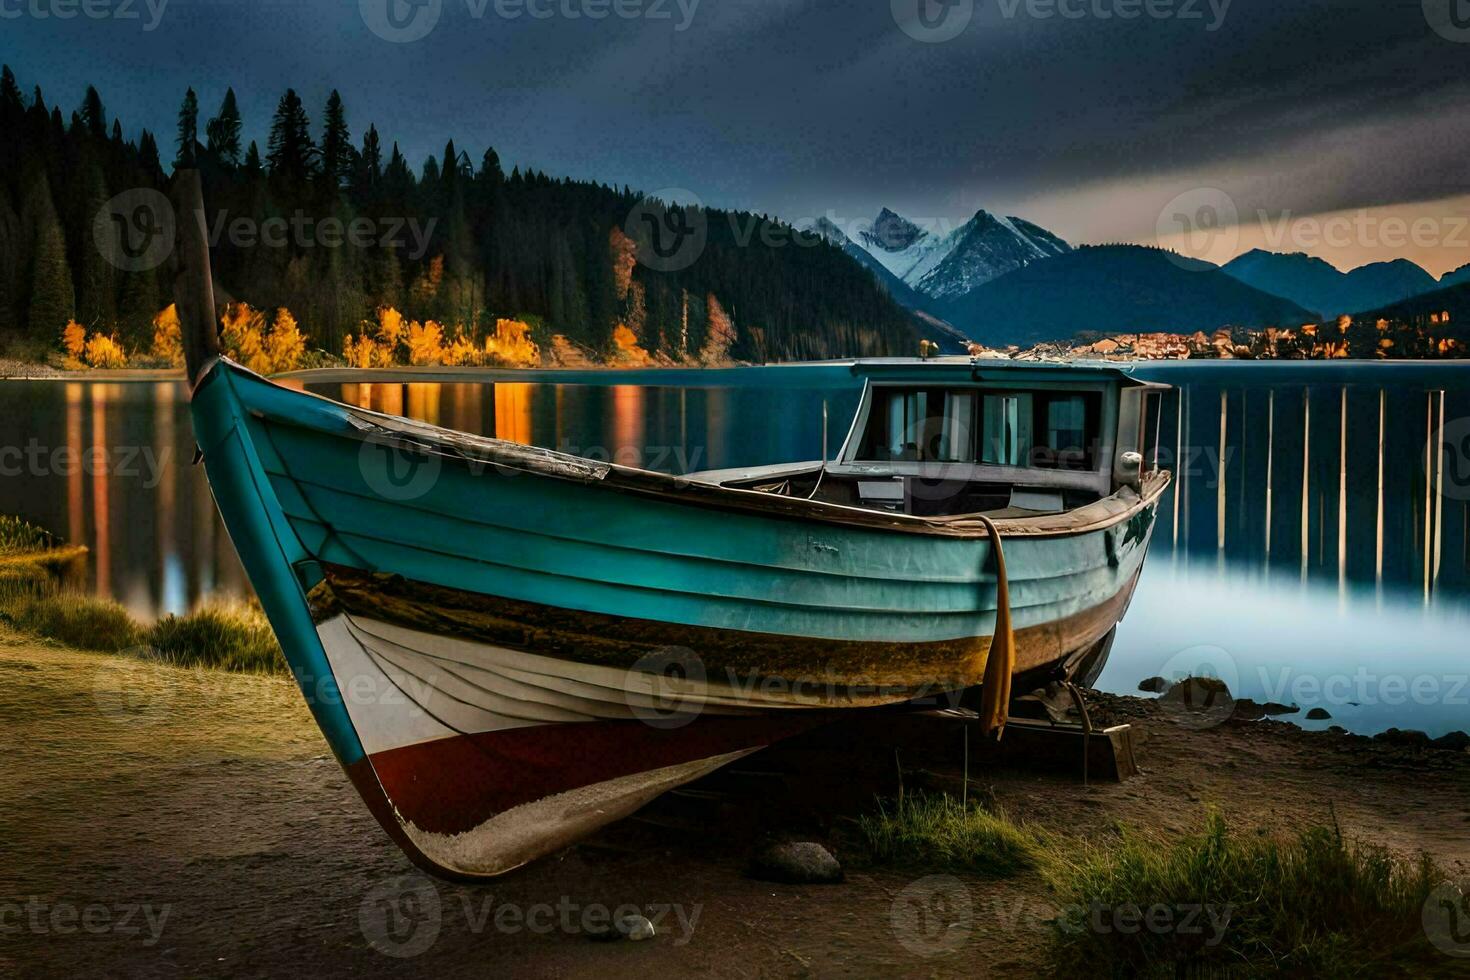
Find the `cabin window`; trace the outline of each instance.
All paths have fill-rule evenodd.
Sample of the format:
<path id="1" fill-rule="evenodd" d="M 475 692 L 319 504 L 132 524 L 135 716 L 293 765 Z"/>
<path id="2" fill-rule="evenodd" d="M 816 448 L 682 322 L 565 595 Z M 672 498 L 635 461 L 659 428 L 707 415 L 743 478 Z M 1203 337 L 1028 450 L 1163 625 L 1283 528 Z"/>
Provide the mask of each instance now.
<path id="1" fill-rule="evenodd" d="M 984 414 L 980 461 L 987 464 L 1017 466 L 1024 466 L 1031 455 L 1032 395 L 1023 393 L 987 394 L 984 399 Z"/>
<path id="2" fill-rule="evenodd" d="M 977 389 L 875 389 L 873 393 L 868 425 L 859 449 L 859 459 L 878 461 L 971 463 L 1029 468 L 1095 470 L 1101 407 L 1101 393 L 1026 391 L 983 392 Z"/>
<path id="3" fill-rule="evenodd" d="M 973 443 L 975 396 L 972 391 L 932 389 L 879 391 L 874 393 L 868 429 L 861 450 L 861 458 L 885 461 L 921 461 L 968 462 L 974 459 Z"/>
<path id="4" fill-rule="evenodd" d="M 1100 396 L 1095 393 L 995 392 L 985 394 L 979 462 L 996 465 L 1052 469 L 1095 470 L 1095 449 L 1099 431 Z"/>

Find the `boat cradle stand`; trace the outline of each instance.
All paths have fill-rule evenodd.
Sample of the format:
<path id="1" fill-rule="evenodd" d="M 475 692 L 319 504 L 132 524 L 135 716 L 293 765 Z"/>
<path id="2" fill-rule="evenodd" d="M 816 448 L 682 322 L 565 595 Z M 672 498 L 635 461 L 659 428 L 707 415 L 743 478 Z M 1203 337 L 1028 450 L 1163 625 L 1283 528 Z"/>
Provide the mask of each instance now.
<path id="1" fill-rule="evenodd" d="M 1083 710 L 1083 723 L 1012 717 L 1007 723 L 1004 735 L 999 741 L 982 737 L 980 715 L 972 710 L 960 707 L 927 710 L 914 713 L 916 717 L 963 726 L 962 750 L 972 774 L 974 766 L 994 766 L 1060 773 L 1080 777 L 1085 783 L 1092 779 L 1122 783 L 1140 774 L 1135 754 L 1138 734 L 1129 723 L 1094 729 Z"/>

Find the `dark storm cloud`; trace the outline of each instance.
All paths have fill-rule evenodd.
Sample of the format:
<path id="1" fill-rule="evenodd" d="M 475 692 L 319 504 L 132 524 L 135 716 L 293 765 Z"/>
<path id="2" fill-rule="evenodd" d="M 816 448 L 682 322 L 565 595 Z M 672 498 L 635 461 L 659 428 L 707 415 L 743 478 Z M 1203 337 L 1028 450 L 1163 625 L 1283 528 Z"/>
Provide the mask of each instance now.
<path id="1" fill-rule="evenodd" d="M 147 125 L 167 137 L 182 90 L 192 83 L 208 113 L 231 83 L 240 94 L 250 136 L 263 141 L 270 110 L 283 87 L 294 84 L 318 108 L 332 86 L 342 89 L 355 133 L 373 121 L 417 162 L 452 137 L 475 158 L 492 142 L 506 161 L 646 188 L 684 187 L 711 203 L 749 206 L 797 218 L 833 212 L 851 220 L 882 203 L 933 216 L 1073 194 L 1091 186 L 1214 177 L 1249 209 L 1313 211 L 1443 197 L 1469 190 L 1470 127 L 1464 126 L 1470 47 L 1433 31 L 1419 0 L 977 0 L 969 24 L 952 40 L 928 44 L 900 30 L 888 1 L 753 0 L 465 0 L 443 0 L 438 21 L 422 39 L 396 44 L 373 33 L 356 0 L 168 3 L 154 31 L 121 20 L 36 18 L 30 10 L 59 0 L 0 0 L 0 10 L 23 16 L 0 20 L 5 59 L 70 109 L 90 80 L 129 126 Z"/>

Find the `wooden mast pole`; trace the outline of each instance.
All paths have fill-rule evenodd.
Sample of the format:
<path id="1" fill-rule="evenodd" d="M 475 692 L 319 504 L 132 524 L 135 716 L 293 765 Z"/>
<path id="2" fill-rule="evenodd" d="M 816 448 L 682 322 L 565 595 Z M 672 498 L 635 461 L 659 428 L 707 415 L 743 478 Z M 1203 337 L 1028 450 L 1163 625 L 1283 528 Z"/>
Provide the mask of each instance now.
<path id="1" fill-rule="evenodd" d="M 199 170 L 185 169 L 176 172 L 173 179 L 172 204 L 175 213 L 177 272 L 174 285 L 174 292 L 190 388 L 195 387 L 205 369 L 220 353 L 219 348 L 206 221 Z"/>

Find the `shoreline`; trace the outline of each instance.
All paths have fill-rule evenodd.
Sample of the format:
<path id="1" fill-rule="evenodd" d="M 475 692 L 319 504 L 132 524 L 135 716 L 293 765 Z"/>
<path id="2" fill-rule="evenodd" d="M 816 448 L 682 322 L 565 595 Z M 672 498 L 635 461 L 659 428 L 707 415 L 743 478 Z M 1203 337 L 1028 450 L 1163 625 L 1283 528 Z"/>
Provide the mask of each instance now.
<path id="1" fill-rule="evenodd" d="M 345 366 L 301 369 L 270 376 L 273 381 L 298 384 L 397 383 L 526 383 L 573 384 L 615 377 L 622 384 L 656 387 L 666 384 L 671 377 L 698 376 L 705 386 L 811 386 L 811 380 L 797 377 L 801 372 L 838 371 L 854 363 L 854 359 L 701 366 L 679 364 L 635 366 L 604 364 L 574 367 L 546 366 L 519 368 L 461 367 L 436 365 L 363 368 Z M 1168 381 L 1174 372 L 1187 371 L 1199 381 L 1224 381 L 1248 369 L 1300 373 L 1305 383 L 1349 383 L 1360 378 L 1364 370 L 1420 373 L 1425 384 L 1464 384 L 1470 377 L 1470 360 L 1422 359 L 1256 360 L 1173 359 L 1093 357 L 1062 359 L 1078 366 L 1106 366 L 1131 371 L 1144 380 Z M 66 381 L 96 383 L 154 383 L 186 380 L 183 368 L 141 368 L 62 370 L 45 364 L 0 359 L 0 381 Z M 978 368 L 1009 366 L 1024 368 L 1028 360 L 980 360 L 976 362 Z"/>
<path id="2" fill-rule="evenodd" d="M 17 758 L 0 772 L 17 858 L 0 867 L 0 892 L 54 905 L 141 905 L 169 912 L 156 943 L 142 933 L 24 937 L 3 949 L 17 970 L 79 971 L 103 961 L 128 974 L 192 975 L 232 967 L 257 972 L 342 970 L 385 976 L 410 965 L 453 975 L 527 967 L 549 976 L 594 971 L 611 976 L 643 975 L 651 967 L 789 976 L 884 972 L 950 976 L 1044 973 L 1059 899 L 1035 872 L 1000 880 L 966 872 L 867 865 L 843 844 L 851 819 L 900 789 L 962 792 L 958 733 L 931 719 L 842 720 L 816 735 L 790 740 L 673 794 L 558 854 L 481 887 L 451 885 L 418 877 L 361 806 L 289 679 L 183 668 L 47 645 L 0 627 L 0 706 L 16 738 Z M 1034 771 L 972 766 L 967 791 L 1029 826 L 1101 845 L 1120 840 L 1119 827 L 1167 843 L 1196 830 L 1213 805 L 1242 832 L 1286 833 L 1309 822 L 1335 821 L 1348 837 L 1377 841 L 1404 857 L 1426 851 L 1458 878 L 1470 874 L 1470 754 L 1429 753 L 1270 722 L 1228 722 L 1204 731 L 1176 723 L 1154 700 L 1090 694 L 1097 715 L 1136 725 L 1141 776 L 1121 784 Z M 650 943 L 593 944 L 576 924 L 533 932 L 522 919 L 495 921 L 499 911 L 596 905 L 683 908 L 684 920 L 669 914 Z M 774 832 L 824 842 L 847 865 L 847 883 L 821 886 L 771 885 L 744 877 L 749 849 Z M 375 932 L 375 904 L 406 880 L 436 907 L 432 935 L 409 933 L 413 946 Z M 906 902 L 937 883 L 964 901 L 936 911 L 954 919 L 940 937 L 903 919 Z M 83 864 L 54 860 L 66 852 L 87 855 Z M 1447 974 L 1457 961 L 1438 956 Z"/>

